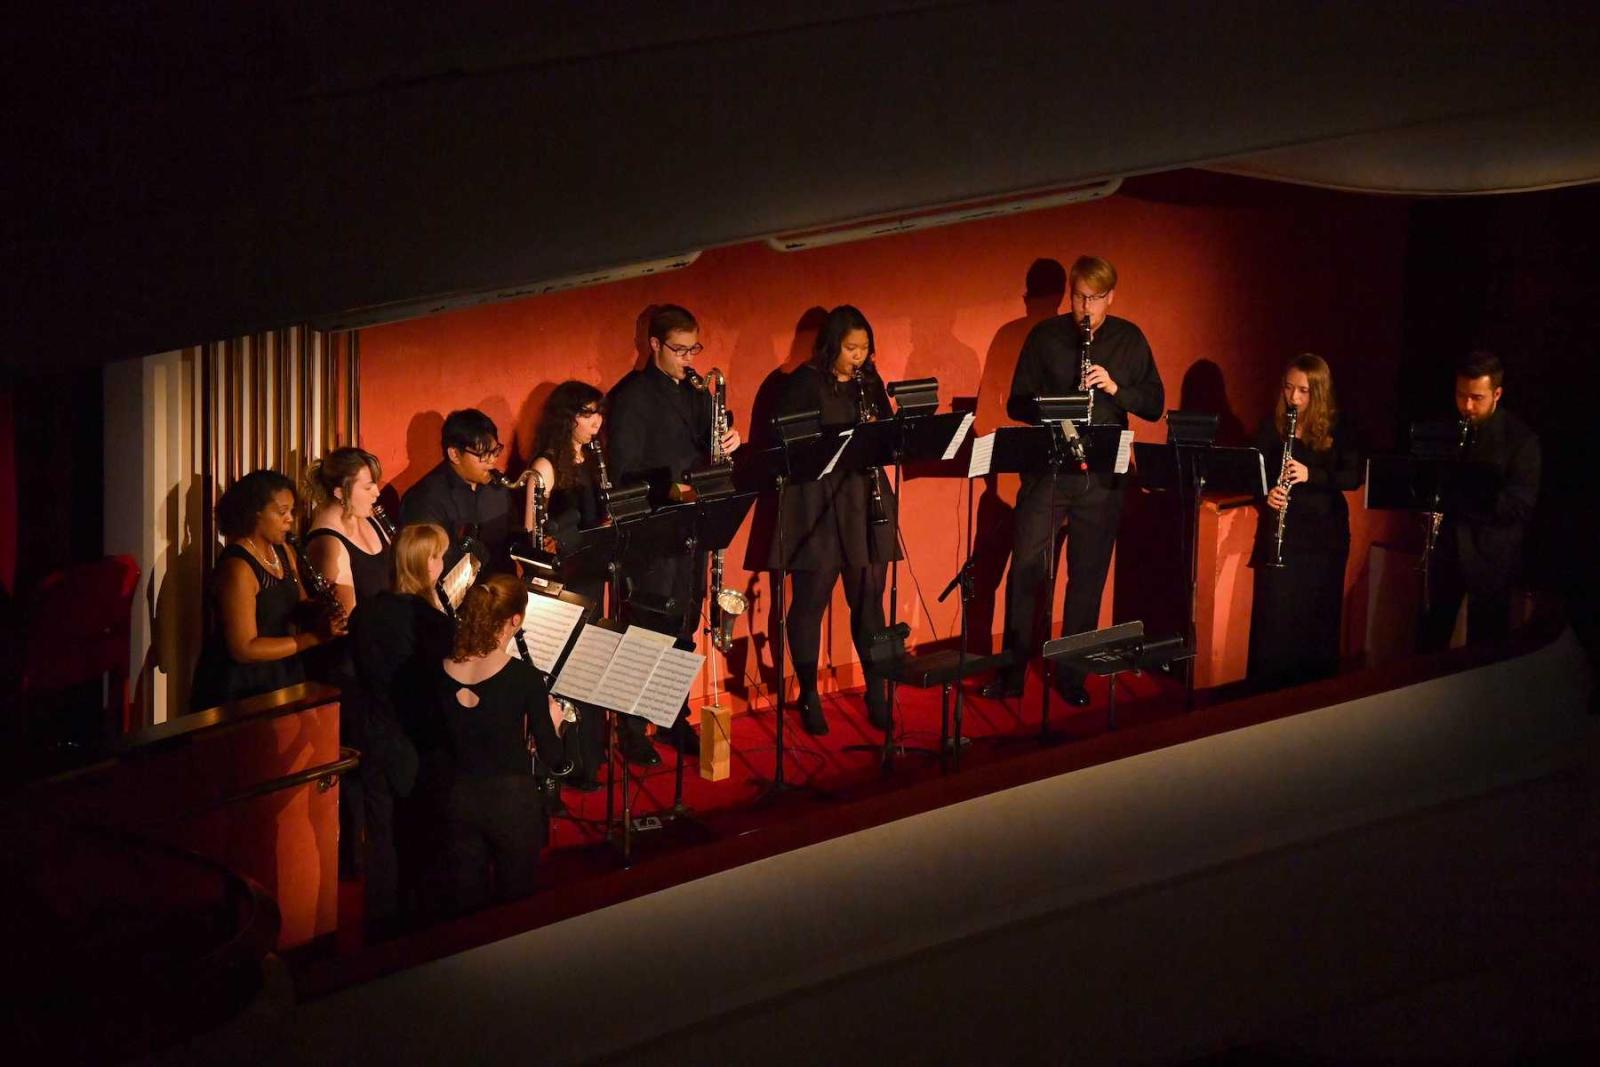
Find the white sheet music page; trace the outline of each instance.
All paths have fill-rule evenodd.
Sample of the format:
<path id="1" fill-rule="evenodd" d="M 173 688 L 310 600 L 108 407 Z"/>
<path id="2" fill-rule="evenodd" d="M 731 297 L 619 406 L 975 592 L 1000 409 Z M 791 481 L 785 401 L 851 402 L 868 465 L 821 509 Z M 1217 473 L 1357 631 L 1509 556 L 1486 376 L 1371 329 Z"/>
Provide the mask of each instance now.
<path id="1" fill-rule="evenodd" d="M 553 670 L 574 629 L 581 620 L 584 610 L 582 605 L 531 592 L 522 625 L 522 629 L 534 666 L 547 674 Z M 505 650 L 511 655 L 516 655 L 514 637 Z"/>
<path id="2" fill-rule="evenodd" d="M 670 646 L 663 651 L 632 712 L 663 728 L 673 725 L 705 660 L 705 656 Z"/>
<path id="3" fill-rule="evenodd" d="M 967 478 L 986 477 L 990 472 L 996 438 L 995 432 L 989 434 L 975 437 L 969 463 Z"/>
<path id="4" fill-rule="evenodd" d="M 552 689 L 553 694 L 588 703 L 595 703 L 594 692 L 624 635 L 593 625 L 586 625 L 581 632 Z"/>
<path id="5" fill-rule="evenodd" d="M 1127 473 L 1129 466 L 1134 435 L 1133 430 L 1124 430 L 1120 432 L 1114 468 L 1114 473 L 1121 474 Z"/>
<path id="6" fill-rule="evenodd" d="M 825 467 L 820 473 L 819 477 L 825 476 L 831 473 L 853 435 L 853 428 L 843 432 L 839 447 L 830 459 Z"/>
<path id="7" fill-rule="evenodd" d="M 950 442 L 947 446 L 941 458 L 942 461 L 949 461 L 955 457 L 970 430 L 975 418 L 975 413 L 967 412 L 964 416 Z"/>
<path id="8" fill-rule="evenodd" d="M 675 637 L 630 625 L 612 655 L 611 661 L 594 692 L 593 703 L 621 712 L 632 712 L 664 651 L 672 646 Z"/>

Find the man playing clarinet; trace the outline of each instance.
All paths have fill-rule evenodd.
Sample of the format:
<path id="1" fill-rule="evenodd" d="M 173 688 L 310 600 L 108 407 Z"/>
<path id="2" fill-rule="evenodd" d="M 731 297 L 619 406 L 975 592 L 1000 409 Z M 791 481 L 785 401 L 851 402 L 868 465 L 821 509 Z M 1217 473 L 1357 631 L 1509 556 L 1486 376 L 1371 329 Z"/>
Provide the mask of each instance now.
<path id="1" fill-rule="evenodd" d="M 1014 663 L 981 692 L 988 697 L 1017 697 L 1022 693 L 1027 661 L 1038 649 L 1037 627 L 1051 591 L 1043 588 L 1060 524 L 1067 524 L 1067 582 L 1062 613 L 1064 635 L 1095 629 L 1122 508 L 1122 489 L 1115 475 L 1063 471 L 1053 479 L 1048 472 L 1025 474 L 1017 497 L 1012 562 L 1007 588 L 1005 645 Z M 1072 313 L 1049 318 L 1035 326 L 1024 343 L 1010 389 L 1007 411 L 1014 420 L 1035 422 L 1034 398 L 1092 390 L 1092 424 L 1126 427 L 1129 412 L 1151 422 L 1160 418 L 1164 409 L 1164 388 L 1145 336 L 1134 323 L 1108 314 L 1114 300 L 1118 272 L 1102 257 L 1080 256 L 1068 272 Z M 1089 701 L 1082 674 L 1058 669 L 1054 678 L 1060 695 L 1072 706 L 1086 706 Z M 1084 345 L 1090 353 L 1085 374 Z"/>

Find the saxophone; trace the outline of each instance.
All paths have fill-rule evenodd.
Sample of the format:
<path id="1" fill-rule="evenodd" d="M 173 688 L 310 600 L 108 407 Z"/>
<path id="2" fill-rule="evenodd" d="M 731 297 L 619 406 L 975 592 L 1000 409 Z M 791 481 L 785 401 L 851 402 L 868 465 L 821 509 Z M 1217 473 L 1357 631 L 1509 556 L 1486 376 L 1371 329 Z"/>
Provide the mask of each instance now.
<path id="1" fill-rule="evenodd" d="M 866 472 L 869 495 L 869 522 L 874 526 L 887 524 L 890 520 L 882 495 L 881 470 L 875 467 Z M 859 424 L 874 421 L 877 416 L 875 406 L 868 392 L 862 368 L 858 367 L 854 372 L 853 377 L 857 395 L 857 417 Z"/>
<path id="2" fill-rule="evenodd" d="M 724 587 L 725 551 L 718 548 L 710 553 L 710 587 L 712 591 L 709 626 L 711 643 L 720 652 L 725 654 L 732 648 L 734 629 L 738 619 L 748 608 L 747 598 L 737 590 Z M 727 466 L 731 461 L 722 449 L 722 440 L 728 431 L 726 400 L 726 377 L 719 368 L 711 368 L 703 378 L 688 369 L 689 382 L 694 388 L 708 393 L 712 402 L 712 415 L 708 455 L 712 465 Z"/>
<path id="3" fill-rule="evenodd" d="M 1293 460 L 1293 446 L 1297 431 L 1298 408 L 1290 404 L 1285 411 L 1286 424 L 1282 458 L 1277 486 L 1284 488 L 1286 495 L 1290 489 L 1288 481 L 1289 465 Z M 1274 533 L 1274 558 L 1266 565 L 1273 568 L 1280 568 L 1284 567 L 1283 554 L 1283 544 L 1286 527 L 1287 499 L 1284 508 L 1277 512 L 1276 527 Z"/>
<path id="4" fill-rule="evenodd" d="M 1088 402 L 1086 422 L 1092 423 L 1094 396 L 1095 390 L 1086 385 L 1092 363 L 1090 353 L 1092 338 L 1090 317 L 1086 312 L 1078 323 L 1080 334 L 1080 390 L 1087 394 Z"/>

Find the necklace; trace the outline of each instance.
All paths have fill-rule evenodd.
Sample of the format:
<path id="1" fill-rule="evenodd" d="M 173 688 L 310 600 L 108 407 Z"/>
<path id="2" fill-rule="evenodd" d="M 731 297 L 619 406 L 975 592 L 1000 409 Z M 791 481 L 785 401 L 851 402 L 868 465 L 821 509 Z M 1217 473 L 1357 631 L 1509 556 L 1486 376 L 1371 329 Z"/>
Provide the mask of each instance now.
<path id="1" fill-rule="evenodd" d="M 281 575 L 282 571 L 281 561 L 275 558 L 276 554 L 265 555 L 256 548 L 253 537 L 247 537 L 243 539 L 247 548 L 262 566 L 275 575 Z"/>

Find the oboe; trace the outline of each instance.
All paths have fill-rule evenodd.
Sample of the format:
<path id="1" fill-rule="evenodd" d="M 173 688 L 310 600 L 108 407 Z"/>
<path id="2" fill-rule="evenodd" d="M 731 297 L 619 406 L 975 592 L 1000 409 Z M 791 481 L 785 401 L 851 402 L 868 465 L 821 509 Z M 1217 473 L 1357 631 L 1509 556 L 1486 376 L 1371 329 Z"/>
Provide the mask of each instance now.
<path id="1" fill-rule="evenodd" d="M 1080 389 L 1087 394 L 1088 400 L 1086 422 L 1092 422 L 1094 395 L 1094 390 L 1089 386 L 1087 381 L 1092 365 L 1090 351 L 1093 340 L 1090 317 L 1086 312 L 1079 322 L 1080 338 Z"/>
<path id="2" fill-rule="evenodd" d="M 1268 566 L 1275 568 L 1283 568 L 1283 546 L 1288 506 L 1288 494 L 1291 488 L 1289 481 L 1290 465 L 1293 461 L 1293 446 L 1297 431 L 1298 407 L 1291 405 L 1286 408 L 1285 414 L 1286 424 L 1282 458 L 1277 486 L 1285 491 L 1284 507 L 1277 512 L 1276 528 L 1274 534 L 1274 556 Z"/>
<path id="3" fill-rule="evenodd" d="M 871 525 L 884 525 L 890 521 L 882 494 L 880 469 L 873 467 L 866 472 L 867 483 L 869 491 L 869 517 Z M 868 392 L 862 368 L 858 367 L 854 372 L 853 377 L 857 394 L 858 408 L 857 416 L 859 423 L 872 422 L 876 417 L 876 408 Z"/>

